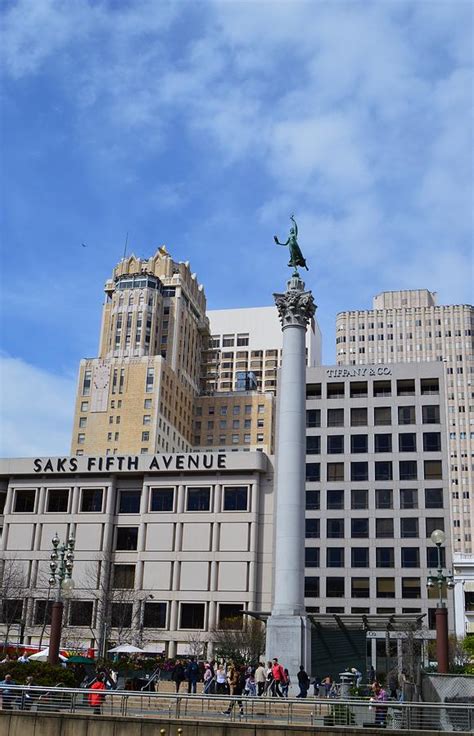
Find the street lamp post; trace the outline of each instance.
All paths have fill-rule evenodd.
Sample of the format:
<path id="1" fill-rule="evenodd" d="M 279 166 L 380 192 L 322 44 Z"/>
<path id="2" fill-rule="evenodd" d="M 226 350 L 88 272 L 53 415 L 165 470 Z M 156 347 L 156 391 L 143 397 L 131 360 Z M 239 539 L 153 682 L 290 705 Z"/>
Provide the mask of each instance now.
<path id="1" fill-rule="evenodd" d="M 443 596 L 443 587 L 445 583 L 449 589 L 454 587 L 454 580 L 452 574 L 443 572 L 441 556 L 441 547 L 446 539 L 445 533 L 439 529 L 435 529 L 431 535 L 431 541 L 437 546 L 437 569 L 436 574 L 430 572 L 427 582 L 427 588 L 432 589 L 437 583 L 439 596 L 435 614 L 436 618 L 436 651 L 439 673 L 447 673 L 449 669 L 449 650 L 448 627 L 447 608 Z"/>
<path id="2" fill-rule="evenodd" d="M 74 557 L 75 540 L 72 533 L 66 543 L 61 544 L 57 532 L 52 540 L 53 550 L 51 554 L 50 570 L 51 574 L 49 580 L 50 587 L 55 589 L 55 599 L 52 606 L 51 617 L 51 628 L 48 659 L 48 662 L 52 664 L 58 664 L 61 638 L 63 611 L 63 599 L 62 594 L 72 591 L 74 587 L 74 582 L 72 579 L 72 573 Z"/>

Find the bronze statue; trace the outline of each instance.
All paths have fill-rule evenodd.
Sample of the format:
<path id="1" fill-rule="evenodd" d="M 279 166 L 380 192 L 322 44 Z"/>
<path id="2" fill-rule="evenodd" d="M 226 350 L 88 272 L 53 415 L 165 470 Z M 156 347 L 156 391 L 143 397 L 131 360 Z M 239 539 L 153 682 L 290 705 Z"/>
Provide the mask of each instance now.
<path id="1" fill-rule="evenodd" d="M 298 229 L 297 224 L 294 218 L 294 214 L 289 217 L 294 222 L 294 227 L 291 227 L 288 239 L 285 243 L 279 242 L 278 238 L 275 234 L 274 238 L 276 245 L 289 246 L 290 259 L 287 266 L 295 268 L 295 274 L 299 273 L 297 272 L 298 265 L 309 270 L 306 264 L 306 261 L 302 253 L 297 241 Z"/>

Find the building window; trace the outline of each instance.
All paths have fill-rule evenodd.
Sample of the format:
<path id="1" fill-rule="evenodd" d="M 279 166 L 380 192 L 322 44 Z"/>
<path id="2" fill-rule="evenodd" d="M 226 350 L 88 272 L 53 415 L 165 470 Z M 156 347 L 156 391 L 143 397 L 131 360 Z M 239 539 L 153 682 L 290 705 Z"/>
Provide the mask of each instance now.
<path id="1" fill-rule="evenodd" d="M 308 517 L 305 521 L 305 538 L 309 539 L 314 538 L 319 538 L 320 534 L 320 519 L 308 519 Z"/>
<path id="2" fill-rule="evenodd" d="M 36 491 L 32 489 L 23 489 L 21 490 L 17 490 L 15 494 L 15 504 L 14 511 L 17 513 L 33 513 L 35 504 Z"/>
<path id="3" fill-rule="evenodd" d="M 377 509 L 393 509 L 393 491 L 390 489 L 375 489 L 375 504 Z"/>
<path id="4" fill-rule="evenodd" d="M 166 628 L 166 622 L 167 604 L 164 602 L 144 602 L 143 623 L 144 628 L 162 629 Z"/>
<path id="5" fill-rule="evenodd" d="M 187 502 L 186 511 L 210 511 L 210 487 L 189 487 L 187 490 Z"/>
<path id="6" fill-rule="evenodd" d="M 413 480 L 417 480 L 417 465 L 416 461 L 399 461 L 399 478 L 401 481 L 406 480 L 410 481 Z"/>
<path id="7" fill-rule="evenodd" d="M 394 549 L 387 547 L 377 547 L 376 550 L 376 567 L 381 568 L 394 568 Z"/>
<path id="8" fill-rule="evenodd" d="M 85 417 L 80 417 L 79 420 L 79 428 L 85 428 L 87 425 L 87 418 Z"/>
<path id="9" fill-rule="evenodd" d="M 360 408 L 351 408 L 350 412 L 351 426 L 367 426 L 368 422 L 368 415 L 367 408 L 364 407 Z"/>
<path id="10" fill-rule="evenodd" d="M 336 519 L 327 519 L 327 538 L 344 538 L 344 518 L 338 518 Z"/>
<path id="11" fill-rule="evenodd" d="M 380 380 L 382 381 L 373 381 L 373 396 L 378 398 L 381 397 L 390 397 L 392 393 L 391 390 L 391 381 Z"/>
<path id="12" fill-rule="evenodd" d="M 68 509 L 69 495 L 69 489 L 49 489 L 48 494 L 48 499 L 47 512 L 57 513 L 58 512 L 67 513 Z"/>
<path id="13" fill-rule="evenodd" d="M 425 379 L 421 378 L 421 395 L 439 395 L 439 380 L 436 378 L 430 378 Z"/>
<path id="14" fill-rule="evenodd" d="M 321 427 L 321 411 L 318 409 L 311 409 L 306 411 L 306 428 Z"/>
<path id="15" fill-rule="evenodd" d="M 405 380 L 397 380 L 397 396 L 415 396 L 415 381 L 412 379 L 407 379 Z"/>
<path id="16" fill-rule="evenodd" d="M 352 598 L 370 598 L 370 581 L 368 577 L 352 577 L 351 580 L 351 594 Z"/>
<path id="17" fill-rule="evenodd" d="M 351 489 L 351 509 L 368 509 L 368 491 L 365 489 Z"/>
<path id="18" fill-rule="evenodd" d="M 305 506 L 306 510 L 320 510 L 320 490 L 310 490 L 305 492 Z"/>
<path id="19" fill-rule="evenodd" d="M 51 621 L 51 616 L 53 601 L 49 600 L 40 599 L 35 601 L 34 625 L 50 625 Z"/>
<path id="20" fill-rule="evenodd" d="M 407 568 L 416 568 L 420 567 L 419 552 L 419 547 L 401 547 L 401 566 Z"/>
<path id="21" fill-rule="evenodd" d="M 376 538 L 394 538 L 394 526 L 392 518 L 376 518 Z"/>
<path id="22" fill-rule="evenodd" d="M 437 405 L 423 405 L 422 408 L 422 420 L 423 424 L 440 424 L 440 407 Z"/>
<path id="23" fill-rule="evenodd" d="M 168 487 L 164 488 L 151 488 L 151 495 L 150 512 L 172 512 L 174 505 L 174 487 Z"/>
<path id="24" fill-rule="evenodd" d="M 147 369 L 146 380 L 146 384 L 145 391 L 148 393 L 153 391 L 154 383 L 154 367 L 153 369 L 152 367 Z"/>
<path id="25" fill-rule="evenodd" d="M 138 536 L 138 527 L 118 527 L 116 531 L 116 550 L 124 550 L 128 551 L 137 550 Z"/>
<path id="26" fill-rule="evenodd" d="M 441 451 L 441 434 L 438 432 L 432 432 L 428 433 L 423 433 L 423 450 L 426 452 L 437 452 Z"/>
<path id="27" fill-rule="evenodd" d="M 224 487 L 224 511 L 247 511 L 248 505 L 248 486 L 237 486 L 235 487 Z"/>
<path id="28" fill-rule="evenodd" d="M 90 395 L 91 389 L 91 378 L 92 374 L 91 370 L 85 370 L 84 374 L 82 392 L 82 396 L 86 396 Z"/>
<path id="29" fill-rule="evenodd" d="M 399 452 L 416 452 L 417 448 L 416 441 L 416 433 L 404 433 L 399 435 Z"/>
<path id="30" fill-rule="evenodd" d="M 410 425 L 416 423 L 415 412 L 415 406 L 398 406 L 398 425 Z"/>
<path id="31" fill-rule="evenodd" d="M 361 548 L 356 547 L 351 549 L 351 566 L 358 568 L 365 568 L 369 567 L 369 551 L 367 547 Z"/>
<path id="32" fill-rule="evenodd" d="M 327 438 L 327 454 L 344 454 L 344 435 L 329 435 Z"/>
<path id="33" fill-rule="evenodd" d="M 326 567 L 344 567 L 344 547 L 328 547 L 326 551 Z"/>
<path id="34" fill-rule="evenodd" d="M 430 517 L 425 519 L 426 529 L 426 537 L 429 538 L 434 530 L 439 529 L 444 531 L 444 518 L 440 517 Z"/>
<path id="35" fill-rule="evenodd" d="M 327 409 L 327 427 L 344 427 L 344 408 L 339 408 L 337 409 Z"/>
<path id="36" fill-rule="evenodd" d="M 140 490 L 121 490 L 119 498 L 119 506 L 118 513 L 129 513 L 134 514 L 140 512 L 141 492 Z"/>
<path id="37" fill-rule="evenodd" d="M 310 576 L 312 577 L 305 577 L 304 582 L 304 597 L 319 597 L 319 577 Z"/>
<path id="38" fill-rule="evenodd" d="M 387 453 L 392 451 L 392 435 L 388 433 L 382 434 L 374 434 L 374 449 L 375 453 Z"/>
<path id="39" fill-rule="evenodd" d="M 151 423 L 151 415 L 143 415 L 143 425 L 150 425 Z"/>
<path id="40" fill-rule="evenodd" d="M 368 436 L 364 434 L 359 435 L 351 435 L 351 453 L 368 453 Z"/>
<path id="41" fill-rule="evenodd" d="M 306 463 L 306 482 L 320 482 L 320 463 Z"/>
<path id="42" fill-rule="evenodd" d="M 133 589 L 135 584 L 135 565 L 131 564 L 113 564 L 113 589 Z"/>
<path id="43" fill-rule="evenodd" d="M 149 431 L 143 431 L 141 437 L 141 441 L 144 442 L 148 442 L 150 437 L 150 435 Z"/>
<path id="44" fill-rule="evenodd" d="M 320 436 L 308 435 L 306 438 L 306 454 L 320 454 L 321 440 Z"/>
<path id="45" fill-rule="evenodd" d="M 82 401 L 80 407 L 80 411 L 83 412 L 87 412 L 89 408 L 89 402 L 87 401 Z"/>
<path id="46" fill-rule="evenodd" d="M 425 488 L 425 508 L 443 508 L 443 488 Z"/>
<path id="47" fill-rule="evenodd" d="M 410 489 L 400 489 L 400 509 L 414 509 L 418 508 L 418 493 L 417 489 Z"/>
<path id="48" fill-rule="evenodd" d="M 327 509 L 335 510 L 340 510 L 344 509 L 344 490 L 327 490 Z"/>
<path id="49" fill-rule="evenodd" d="M 368 395 L 368 386 L 367 382 L 362 382 L 350 381 L 350 398 L 366 398 Z"/>
<path id="50" fill-rule="evenodd" d="M 402 598 L 421 598 L 421 587 L 419 578 L 402 578 Z"/>
<path id="51" fill-rule="evenodd" d="M 351 480 L 355 482 L 362 481 L 368 481 L 368 462 L 351 462 Z"/>
<path id="52" fill-rule="evenodd" d="M 418 518 L 410 517 L 406 518 L 400 518 L 400 534 L 401 538 L 418 538 L 419 534 L 418 525 Z"/>
<path id="53" fill-rule="evenodd" d="M 344 481 L 344 463 L 343 462 L 339 463 L 327 463 L 327 481 L 330 482 Z"/>
<path id="54" fill-rule="evenodd" d="M 320 551 L 318 547 L 305 547 L 305 567 L 319 567 L 320 563 Z"/>
<path id="55" fill-rule="evenodd" d="M 132 624 L 133 604 L 126 602 L 112 602 L 111 607 L 111 627 L 120 629 L 129 628 L 133 625 Z"/>
<path id="56" fill-rule="evenodd" d="M 345 394 L 345 386 L 343 382 L 331 382 L 333 383 L 328 383 L 326 387 L 327 391 L 327 399 L 335 399 L 344 398 Z"/>
<path id="57" fill-rule="evenodd" d="M 391 425 L 391 407 L 374 407 L 374 426 L 386 426 Z"/>
<path id="58" fill-rule="evenodd" d="M 205 603 L 181 603 L 180 618 L 180 629 L 204 629 L 205 607 Z"/>
<path id="59" fill-rule="evenodd" d="M 428 460 L 424 462 L 424 476 L 425 480 L 438 480 L 442 479 L 442 462 L 439 460 Z"/>
<path id="60" fill-rule="evenodd" d="M 326 597 L 335 597 L 344 598 L 345 594 L 345 581 L 344 577 L 326 577 Z"/>
<path id="61" fill-rule="evenodd" d="M 78 433 L 77 438 L 77 443 L 80 444 L 84 444 L 85 442 L 85 434 L 83 433 Z"/>
<path id="62" fill-rule="evenodd" d="M 69 603 L 69 625 L 74 626 L 85 626 L 89 627 L 93 625 L 93 601 L 85 601 L 71 600 Z"/>
<path id="63" fill-rule="evenodd" d="M 319 383 L 317 384 L 307 384 L 306 387 L 306 398 L 309 399 L 320 399 L 321 397 L 321 384 Z"/>
<path id="64" fill-rule="evenodd" d="M 368 538 L 369 534 L 369 519 L 356 519 L 352 518 L 351 521 L 351 538 Z"/>
<path id="65" fill-rule="evenodd" d="M 376 598 L 395 598 L 395 578 L 377 578 L 376 589 Z"/>
<path id="66" fill-rule="evenodd" d="M 392 462 L 390 461 L 375 461 L 375 481 L 390 481 L 393 479 Z"/>
<path id="67" fill-rule="evenodd" d="M 144 400 L 144 409 L 151 409 L 152 407 L 152 399 L 150 398 L 148 398 Z"/>
<path id="68" fill-rule="evenodd" d="M 438 568 L 438 550 L 435 546 L 430 546 L 426 548 L 427 558 L 427 564 L 426 562 L 428 568 Z M 446 568 L 446 551 L 444 547 L 440 547 L 441 557 L 441 567 Z M 464 609 L 474 611 L 474 593 L 470 593 L 473 597 L 473 605 L 471 609 Z M 465 596 L 466 598 L 467 591 L 465 591 Z"/>
<path id="69" fill-rule="evenodd" d="M 81 506 L 81 512 L 102 512 L 103 494 L 103 489 L 82 489 Z"/>

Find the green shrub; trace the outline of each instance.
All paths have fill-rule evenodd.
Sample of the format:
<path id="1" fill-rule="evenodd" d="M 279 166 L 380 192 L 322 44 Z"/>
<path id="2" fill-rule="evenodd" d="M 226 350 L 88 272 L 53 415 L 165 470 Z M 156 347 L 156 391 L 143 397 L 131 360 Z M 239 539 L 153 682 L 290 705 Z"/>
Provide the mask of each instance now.
<path id="1" fill-rule="evenodd" d="M 69 668 L 65 668 L 60 665 L 52 665 L 46 662 L 29 662 L 25 664 L 14 662 L 0 664 L 0 680 L 3 680 L 6 674 L 11 674 L 15 682 L 21 685 L 25 683 L 27 677 L 32 676 L 35 685 L 42 685 L 53 686 L 62 683 L 67 687 L 77 687 L 79 683 L 76 680 L 76 676 L 75 671 Z"/>

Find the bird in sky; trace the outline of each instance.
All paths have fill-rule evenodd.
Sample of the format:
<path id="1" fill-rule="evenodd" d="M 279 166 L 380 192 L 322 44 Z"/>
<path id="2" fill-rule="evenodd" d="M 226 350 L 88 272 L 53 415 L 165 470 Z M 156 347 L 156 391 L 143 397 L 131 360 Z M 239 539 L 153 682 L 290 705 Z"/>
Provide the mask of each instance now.
<path id="1" fill-rule="evenodd" d="M 81 242 L 82 247 L 86 248 L 88 246 L 86 244 L 82 243 Z"/>

